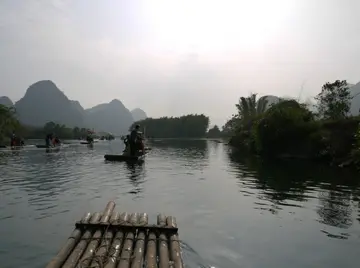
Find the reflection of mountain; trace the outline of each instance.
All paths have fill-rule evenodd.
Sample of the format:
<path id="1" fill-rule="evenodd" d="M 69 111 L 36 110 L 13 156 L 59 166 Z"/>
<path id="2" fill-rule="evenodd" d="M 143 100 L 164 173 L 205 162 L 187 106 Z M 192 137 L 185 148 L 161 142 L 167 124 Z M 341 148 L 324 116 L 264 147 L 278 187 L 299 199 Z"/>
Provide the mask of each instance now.
<path id="1" fill-rule="evenodd" d="M 257 199 L 269 201 L 273 204 L 269 210 L 273 213 L 277 213 L 281 206 L 300 206 L 309 199 L 319 199 L 320 206 L 317 210 L 321 222 L 327 225 L 336 226 L 342 228 L 348 228 L 353 222 L 352 215 L 351 192 L 347 188 L 355 189 L 359 186 L 359 182 L 354 179 L 354 174 L 347 173 L 343 170 L 333 169 L 309 163 L 303 162 L 286 161 L 282 162 L 266 162 L 248 156 L 244 156 L 230 151 L 229 156 L 231 162 L 231 166 L 239 170 L 239 184 L 241 188 L 247 189 L 256 189 Z M 340 187 L 345 185 L 347 187 Z"/>

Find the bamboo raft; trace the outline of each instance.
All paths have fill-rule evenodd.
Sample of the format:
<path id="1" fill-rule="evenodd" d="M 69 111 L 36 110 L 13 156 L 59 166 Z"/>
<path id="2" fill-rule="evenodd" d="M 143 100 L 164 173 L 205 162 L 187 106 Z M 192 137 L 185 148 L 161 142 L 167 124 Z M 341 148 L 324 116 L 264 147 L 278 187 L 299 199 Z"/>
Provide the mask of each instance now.
<path id="1" fill-rule="evenodd" d="M 49 268 L 91 268 L 140 268 L 145 267 L 158 268 L 183 268 L 184 266 L 181 254 L 180 243 L 178 237 L 178 230 L 175 217 L 167 217 L 161 214 L 157 215 L 157 225 L 150 225 L 148 222 L 148 215 L 145 213 L 125 213 L 114 212 L 115 202 L 109 202 L 102 213 L 88 213 L 84 215 L 82 219 L 75 224 L 75 229 L 63 247 L 53 259 L 49 263 L 46 267 Z"/>

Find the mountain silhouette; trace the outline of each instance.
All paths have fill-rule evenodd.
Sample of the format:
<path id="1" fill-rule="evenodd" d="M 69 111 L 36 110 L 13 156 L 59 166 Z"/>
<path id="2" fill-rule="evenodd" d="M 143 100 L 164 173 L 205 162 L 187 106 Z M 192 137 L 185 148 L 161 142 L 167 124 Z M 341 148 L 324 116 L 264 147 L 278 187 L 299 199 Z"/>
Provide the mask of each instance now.
<path id="1" fill-rule="evenodd" d="M 52 121 L 56 123 L 63 124 L 70 127 L 79 126 L 83 126 L 83 117 L 80 111 L 78 111 L 62 91 L 60 91 L 56 85 L 51 80 L 44 80 L 32 84 L 27 90 L 23 98 L 14 104 L 20 120 L 23 124 L 33 126 L 42 126 L 48 122 Z"/>
<path id="2" fill-rule="evenodd" d="M 131 111 L 131 113 L 133 117 L 134 121 L 138 121 L 143 120 L 147 118 L 147 114 L 141 109 L 140 108 L 136 108 Z"/>
<path id="3" fill-rule="evenodd" d="M 100 104 L 92 108 L 85 110 L 85 125 L 97 129 L 95 130 L 106 131 L 116 134 L 123 134 L 127 133 L 129 128 L 134 121 L 134 120 L 129 110 L 125 107 L 121 101 L 114 99 L 110 103 L 106 103 Z"/>
<path id="4" fill-rule="evenodd" d="M 32 84 L 26 91 L 25 96 L 15 103 L 15 106 L 20 122 L 26 125 L 40 127 L 51 121 L 59 124 L 63 124 L 69 127 L 86 127 L 99 131 L 110 132 L 116 134 L 125 134 L 134 121 L 133 115 L 123 104 L 120 100 L 115 99 L 110 102 L 97 105 L 89 109 L 84 109 L 79 101 L 71 100 L 57 87 L 55 83 L 49 80 L 44 80 Z M 136 118 L 146 118 L 146 113 L 140 109 L 134 109 Z M 13 105 L 12 101 L 7 97 L 0 97 L 0 103 L 9 106 Z"/>

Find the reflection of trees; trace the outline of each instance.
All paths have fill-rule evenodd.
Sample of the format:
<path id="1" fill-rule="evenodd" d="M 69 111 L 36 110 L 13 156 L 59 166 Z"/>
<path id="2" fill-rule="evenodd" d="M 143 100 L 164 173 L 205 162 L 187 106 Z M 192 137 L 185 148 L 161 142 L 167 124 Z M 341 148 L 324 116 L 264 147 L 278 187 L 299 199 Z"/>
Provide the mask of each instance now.
<path id="1" fill-rule="evenodd" d="M 193 158 L 197 159 L 199 158 L 203 159 L 207 157 L 207 140 L 179 139 L 163 139 L 159 140 L 153 140 L 149 142 L 149 146 L 158 148 L 164 150 L 170 151 L 170 153 L 175 153 L 178 157 Z"/>
<path id="2" fill-rule="evenodd" d="M 234 152 L 230 150 L 229 155 L 231 165 L 239 170 L 239 183 L 247 189 L 252 188 L 260 190 L 259 199 L 263 199 L 272 202 L 270 211 L 276 214 L 282 205 L 300 206 L 288 204 L 287 201 L 305 202 L 309 198 L 319 198 L 320 206 L 317 211 L 322 223 L 329 225 L 345 228 L 351 225 L 353 221 L 351 217 L 352 213 L 351 201 L 352 195 L 356 190 L 359 185 L 358 180 L 354 180 L 354 174 L 345 172 L 344 170 L 332 169 L 327 166 L 322 166 L 318 163 L 314 164 L 306 162 L 286 161 L 271 162 L 248 156 L 241 155 L 239 152 Z M 314 188 L 321 192 L 319 197 L 315 196 L 311 194 Z"/>
<path id="3" fill-rule="evenodd" d="M 319 192 L 319 201 L 320 205 L 317 211 L 321 219 L 320 221 L 326 225 L 335 226 L 341 228 L 347 228 L 351 226 L 353 221 L 352 217 L 351 198 L 351 193 L 348 191 L 340 191 L 336 189 L 336 185 L 331 185 L 329 189 L 325 189 Z"/>
<path id="4" fill-rule="evenodd" d="M 155 155 L 161 155 L 173 159 L 184 161 L 186 166 L 192 169 L 201 169 L 208 164 L 208 157 L 209 159 L 208 151 L 208 147 L 207 140 L 200 140 L 182 139 L 184 140 L 176 139 L 164 139 L 162 140 L 155 140 L 150 142 L 149 145 L 152 149 L 157 151 Z"/>
<path id="5" fill-rule="evenodd" d="M 229 157 L 233 165 L 240 167 L 240 178 L 246 178 L 253 177 L 254 181 L 248 186 L 261 190 L 260 198 L 268 200 L 280 205 L 282 201 L 290 200 L 299 201 L 301 202 L 307 200 L 304 194 L 307 180 L 306 175 L 301 172 L 304 168 L 295 167 L 289 163 L 278 165 L 255 158 L 238 154 L 230 151 Z"/>

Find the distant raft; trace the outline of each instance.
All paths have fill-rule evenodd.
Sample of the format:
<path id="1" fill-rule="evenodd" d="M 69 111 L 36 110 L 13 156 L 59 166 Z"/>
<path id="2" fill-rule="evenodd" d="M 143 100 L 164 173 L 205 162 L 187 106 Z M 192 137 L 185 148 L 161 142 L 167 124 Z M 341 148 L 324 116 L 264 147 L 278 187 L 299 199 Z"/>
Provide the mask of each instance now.
<path id="1" fill-rule="evenodd" d="M 50 149 L 57 149 L 61 147 L 60 145 L 54 146 L 40 145 L 36 145 L 37 148 Z"/>
<path id="2" fill-rule="evenodd" d="M 144 159 L 146 154 L 136 155 L 138 156 L 124 155 L 115 155 L 108 154 L 104 155 L 105 160 L 110 161 L 130 161 L 128 162 L 135 161 L 139 161 Z"/>

